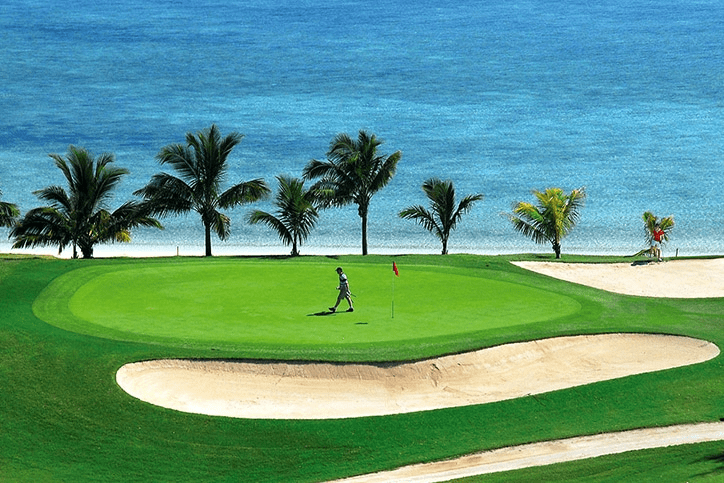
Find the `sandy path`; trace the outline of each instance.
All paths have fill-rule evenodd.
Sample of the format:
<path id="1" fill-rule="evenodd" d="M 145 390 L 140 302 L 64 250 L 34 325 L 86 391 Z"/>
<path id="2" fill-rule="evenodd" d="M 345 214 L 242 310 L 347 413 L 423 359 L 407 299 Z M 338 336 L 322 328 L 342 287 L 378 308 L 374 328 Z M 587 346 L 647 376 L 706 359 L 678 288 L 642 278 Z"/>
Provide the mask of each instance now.
<path id="1" fill-rule="evenodd" d="M 565 462 L 636 450 L 658 448 L 679 445 L 724 440 L 724 422 L 685 425 L 635 430 L 572 438 L 548 442 L 536 443 L 504 448 L 474 454 L 453 460 L 408 466 L 391 471 L 359 476 L 335 481 L 337 483 L 385 483 L 394 481 L 396 483 L 432 483 L 472 476 Z"/>
<path id="2" fill-rule="evenodd" d="M 684 298 L 699 298 L 724 297 L 724 258 L 706 259 L 677 260 L 637 264 L 625 263 L 603 264 L 578 264 L 551 262 L 512 262 L 516 266 L 564 280 L 622 294 L 655 297 Z"/>
<path id="3" fill-rule="evenodd" d="M 157 405 L 190 413 L 247 418 L 292 419 L 327 419 L 386 415 L 485 403 L 520 397 L 636 374 L 666 369 L 706 361 L 719 354 L 719 348 L 708 342 L 685 337 L 638 334 L 605 334 L 553 338 L 530 342 L 508 344 L 482 350 L 412 363 L 374 365 L 362 364 L 238 362 L 221 361 L 161 360 L 124 365 L 117 373 L 117 383 L 132 396 Z"/>

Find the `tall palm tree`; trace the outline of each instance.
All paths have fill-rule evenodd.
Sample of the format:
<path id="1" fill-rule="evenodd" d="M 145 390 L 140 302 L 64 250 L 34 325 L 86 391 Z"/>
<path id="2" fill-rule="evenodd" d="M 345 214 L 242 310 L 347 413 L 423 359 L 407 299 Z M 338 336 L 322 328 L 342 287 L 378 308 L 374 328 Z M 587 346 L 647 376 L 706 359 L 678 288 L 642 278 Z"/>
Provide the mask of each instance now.
<path id="1" fill-rule="evenodd" d="M 367 229 L 369 206 L 373 195 L 388 184 L 396 172 L 397 165 L 402 155 L 399 150 L 388 156 L 378 153 L 378 147 L 384 142 L 373 135 L 360 129 L 357 140 L 353 140 L 347 133 L 341 133 L 335 136 L 331 142 L 326 161 L 311 160 L 303 170 L 303 178 L 308 179 L 322 178 L 312 187 L 319 196 L 323 207 L 347 205 L 354 202 L 358 207 L 358 213 L 362 221 L 362 254 L 367 256 Z"/>
<path id="2" fill-rule="evenodd" d="M 484 195 L 480 194 L 469 195 L 463 198 L 460 203 L 456 202 L 453 182 L 449 180 L 443 181 L 438 178 L 431 178 L 423 182 L 422 189 L 430 201 L 431 211 L 420 205 L 409 207 L 399 212 L 399 216 L 404 219 L 416 220 L 429 231 L 435 234 L 442 241 L 442 255 L 448 254 L 448 241 L 451 231 L 455 229 L 463 214 L 469 212 L 475 202 L 483 199 Z"/>
<path id="3" fill-rule="evenodd" d="M 314 227 L 319 216 L 315 203 L 315 197 L 313 191 L 304 189 L 304 181 L 299 179 L 285 176 L 276 176 L 279 183 L 279 190 L 277 194 L 275 204 L 278 208 L 275 215 L 257 209 L 249 215 L 249 220 L 251 224 L 263 223 L 276 230 L 280 238 L 285 245 L 292 245 L 291 256 L 299 256 L 298 248 L 307 238 Z"/>
<path id="4" fill-rule="evenodd" d="M 15 219 L 20 215 L 17 205 L 11 203 L 5 202 L 0 202 L 0 226 L 5 227 L 11 227 L 15 224 Z M 2 195 L 2 191 L 0 191 L 0 196 Z"/>
<path id="5" fill-rule="evenodd" d="M 644 230 L 646 242 L 650 247 L 647 251 L 661 260 L 661 246 L 669 240 L 669 236 L 674 226 L 674 221 L 673 216 L 658 218 L 650 211 L 645 211 L 642 217 L 644 224 Z"/>
<path id="6" fill-rule="evenodd" d="M 537 206 L 527 202 L 518 202 L 513 205 L 513 213 L 507 215 L 513 224 L 514 228 L 537 243 L 551 243 L 557 259 L 561 257 L 561 240 L 569 234 L 580 218 L 580 211 L 584 204 L 586 195 L 584 186 L 567 194 L 561 188 L 549 188 L 542 192 L 536 190 L 532 192 L 538 201 Z"/>
<path id="7" fill-rule="evenodd" d="M 235 184 L 223 192 L 221 188 L 228 170 L 228 157 L 235 146 L 239 144 L 243 136 L 235 131 L 222 138 L 217 126 L 213 124 L 210 128 L 201 131 L 196 134 L 186 133 L 186 145 L 174 144 L 164 147 L 156 157 L 161 165 L 167 164 L 180 173 L 178 177 L 165 173 L 154 174 L 148 185 L 134 193 L 143 196 L 152 208 L 153 213 L 162 216 L 185 213 L 195 211 L 200 215 L 205 231 L 205 256 L 211 256 L 211 231 L 213 230 L 222 241 L 230 236 L 230 218 L 218 210 L 231 208 L 241 204 L 254 202 L 266 197 L 271 192 L 262 178 Z"/>
<path id="8" fill-rule="evenodd" d="M 55 164 L 62 172 L 68 184 L 68 191 L 56 184 L 34 192 L 37 197 L 50 204 L 29 211 L 12 229 L 11 236 L 16 238 L 12 248 L 24 248 L 40 246 L 58 245 L 60 254 L 66 246 L 72 246 L 74 259 L 78 257 L 77 248 L 84 258 L 92 258 L 94 244 L 116 241 L 130 242 L 130 229 L 140 226 L 162 228 L 159 222 L 151 217 L 143 203 L 129 201 L 111 213 L 106 207 L 122 177 L 129 172 L 125 169 L 111 166 L 115 157 L 109 153 L 101 154 L 96 160 L 86 149 L 70 145 L 66 158 L 56 154 L 49 154 Z"/>

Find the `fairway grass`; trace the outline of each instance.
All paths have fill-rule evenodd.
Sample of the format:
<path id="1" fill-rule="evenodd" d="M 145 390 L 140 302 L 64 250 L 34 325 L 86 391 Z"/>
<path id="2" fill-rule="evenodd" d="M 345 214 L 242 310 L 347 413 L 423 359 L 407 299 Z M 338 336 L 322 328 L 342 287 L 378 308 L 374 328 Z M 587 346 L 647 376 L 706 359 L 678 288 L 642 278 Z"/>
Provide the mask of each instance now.
<path id="1" fill-rule="evenodd" d="M 34 313 L 41 319 L 55 326 L 76 332 L 119 340 L 155 342 L 197 348 L 221 348 L 247 351 L 278 344 L 313 357 L 315 347 L 323 347 L 314 357 L 324 358 L 325 346 L 347 347 L 357 351 L 372 345 L 391 354 L 405 345 L 426 340 L 455 339 L 466 333 L 472 338 L 491 330 L 543 322 L 575 314 L 581 307 L 575 299 L 536 287 L 487 278 L 485 271 L 471 276 L 466 269 L 418 265 L 402 266 L 403 277 L 395 277 L 390 266 L 357 262 L 345 265 L 356 301 L 356 312 L 346 314 L 344 302 L 338 313 L 329 314 L 326 308 L 336 300 L 336 261 L 321 258 L 304 263 L 286 260 L 229 259 L 222 261 L 181 260 L 170 264 L 147 266 L 116 264 L 77 269 L 58 278 L 43 291 L 33 305 Z"/>
<path id="2" fill-rule="evenodd" d="M 537 255 L 495 257 L 450 254 L 446 256 L 255 258 L 65 260 L 17 257 L 0 259 L 0 480 L 15 482 L 199 482 L 318 482 L 514 445 L 640 428 L 717 421 L 724 416 L 724 367 L 722 355 L 701 364 L 623 378 L 494 403 L 389 416 L 316 421 L 239 419 L 188 414 L 154 406 L 130 397 L 116 384 L 115 373 L 127 363 L 168 358 L 200 359 L 241 358 L 359 361 L 412 360 L 515 342 L 567 335 L 628 332 L 681 335 L 702 339 L 724 348 L 724 301 L 720 299 L 659 299 L 619 295 L 545 277 L 511 265 L 509 260 L 551 260 Z M 287 294 L 280 290 L 260 291 L 254 308 L 299 321 L 295 330 L 283 330 L 287 322 L 257 320 L 250 325 L 267 325 L 268 335 L 258 328 L 248 344 L 217 335 L 201 342 L 165 329 L 155 334 L 138 320 L 130 328 L 114 326 L 109 315 L 86 306 L 99 304 L 112 313 L 116 302 L 127 310 L 149 309 L 115 297 L 116 290 L 133 290 L 133 277 L 123 284 L 124 273 L 172 273 L 177 265 L 184 271 L 214 265 L 244 268 L 257 264 L 258 283 L 275 288 L 269 279 L 280 280 L 296 271 L 304 274 Z M 475 477 L 465 481 L 715 481 L 724 474 L 723 443 L 709 443 L 635 452 L 507 474 Z M 522 321 L 511 315 L 502 325 L 469 327 L 472 319 L 489 317 L 485 310 L 465 310 L 477 302 L 464 296 L 465 287 L 479 283 L 497 288 L 491 302 L 516 301 L 524 306 L 521 313 L 544 314 L 538 321 Z M 337 265 L 343 266 L 349 276 L 357 311 L 329 316 L 308 316 L 334 303 Z M 417 295 L 446 300 L 457 295 L 460 308 L 448 303 L 443 311 L 405 323 L 418 305 L 404 299 Z M 572 311 L 526 306 L 525 295 L 539 291 L 565 302 Z M 418 271 L 423 280 L 454 280 L 457 285 L 440 284 L 428 293 L 413 284 Z M 367 336 L 341 340 L 333 325 L 343 326 L 347 332 L 368 330 Z M 622 262 L 624 258 L 570 257 L 565 261 Z M 392 281 L 395 289 L 395 319 L 390 316 Z M 213 312 L 214 300 L 195 299 Z M 400 278 L 392 278 L 392 260 L 400 269 Z M 325 328 L 312 335 L 305 333 L 317 323 Z M 46 299 L 52 284 L 57 305 Z M 256 317 L 248 306 L 244 321 Z M 447 310 L 458 310 L 454 317 L 446 317 Z M 194 280 L 175 279 L 181 286 Z M 146 315 L 145 323 L 152 326 L 154 319 Z M 104 285 L 96 279 L 110 275 Z"/>

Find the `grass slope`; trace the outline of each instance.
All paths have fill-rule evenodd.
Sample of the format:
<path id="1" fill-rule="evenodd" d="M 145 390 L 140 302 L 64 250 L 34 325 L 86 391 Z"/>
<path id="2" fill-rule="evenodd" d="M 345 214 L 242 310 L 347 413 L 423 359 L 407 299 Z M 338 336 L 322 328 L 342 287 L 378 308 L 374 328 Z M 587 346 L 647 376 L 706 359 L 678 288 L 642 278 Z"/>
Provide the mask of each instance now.
<path id="1" fill-rule="evenodd" d="M 455 456 L 493 447 L 641 427 L 716 420 L 724 416 L 723 356 L 698 365 L 599 383 L 500 403 L 394 416 L 330 421 L 258 421 L 190 415 L 155 407 L 129 397 L 115 384 L 114 371 L 127 362 L 164 357 L 248 357 L 356 360 L 378 360 L 389 356 L 404 359 L 523 340 L 569 334 L 625 331 L 682 334 L 709 340 L 724 348 L 724 304 L 720 299 L 666 300 L 620 296 L 531 274 L 508 264 L 509 257 L 456 256 L 396 256 L 402 276 L 395 281 L 396 323 L 405 311 L 397 305 L 404 281 L 416 270 L 426 277 L 443 273 L 463 282 L 523 287 L 521 294 L 543 290 L 577 307 L 534 322 L 470 327 L 467 323 L 457 331 L 418 323 L 409 341 L 401 327 L 386 337 L 358 338 L 353 342 L 325 340 L 276 344 L 258 337 L 247 346 L 216 334 L 211 345 L 168 335 L 169 331 L 147 335 L 141 325 L 131 330 L 108 327 L 93 314 L 73 331 L 47 324 L 33 313 L 33 303 L 56 280 L 95 269 L 99 271 L 79 286 L 89 291 L 72 302 L 78 287 L 67 290 L 66 320 L 53 324 L 77 323 L 88 300 L 134 309 L 109 296 L 120 286 L 95 285 L 98 273 L 119 277 L 122 271 L 173 273 L 172 266 L 192 267 L 208 265 L 255 267 L 257 277 L 275 277 L 297 270 L 313 272 L 320 265 L 320 285 L 313 304 L 323 297 L 322 309 L 337 282 L 329 268 L 342 264 L 351 275 L 359 266 L 359 277 L 350 279 L 353 292 L 366 290 L 366 278 L 377 284 L 388 283 L 391 257 L 312 257 L 300 259 L 136 260 L 61 260 L 34 258 L 5 258 L 0 264 L 0 481 L 197 481 L 312 482 Z M 526 477 L 530 480 L 587 481 L 651 480 L 670 473 L 678 481 L 721 477 L 723 444 L 704 444 L 634 453 L 507 474 L 505 481 Z M 363 294 L 359 293 L 359 312 L 322 318 L 302 316 L 305 324 L 328 324 L 363 315 Z M 466 481 L 504 481 L 493 475 Z M 382 269 L 381 282 L 376 278 L 375 265 Z M 453 295 L 457 286 L 440 288 Z M 347 329 L 375 329 L 350 325 Z M 611 464 L 626 470 L 613 471 Z"/>

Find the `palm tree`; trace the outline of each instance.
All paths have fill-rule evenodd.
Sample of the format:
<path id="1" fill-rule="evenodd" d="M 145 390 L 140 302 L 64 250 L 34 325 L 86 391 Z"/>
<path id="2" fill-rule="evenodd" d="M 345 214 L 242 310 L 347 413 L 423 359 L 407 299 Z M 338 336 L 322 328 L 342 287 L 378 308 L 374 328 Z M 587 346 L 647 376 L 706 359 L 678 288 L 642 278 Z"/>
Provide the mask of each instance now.
<path id="1" fill-rule="evenodd" d="M 30 210 L 13 228 L 10 236 L 15 238 L 13 248 L 24 248 L 40 246 L 58 245 L 60 254 L 66 246 L 72 246 L 74 259 L 78 257 L 77 248 L 84 258 L 92 258 L 94 244 L 109 242 L 130 242 L 130 229 L 140 226 L 162 228 L 159 222 L 150 216 L 144 203 L 129 201 L 110 213 L 105 207 L 121 179 L 129 171 L 111 165 L 115 157 L 109 153 L 101 154 L 96 160 L 86 149 L 70 145 L 66 159 L 57 154 L 49 154 L 55 164 L 62 172 L 68 184 L 68 191 L 57 185 L 47 187 L 32 193 L 50 205 Z"/>
<path id="2" fill-rule="evenodd" d="M 298 248 L 307 238 L 314 227 L 319 216 L 315 203 L 314 191 L 304 189 L 304 181 L 299 179 L 285 176 L 277 176 L 279 188 L 275 203 L 278 208 L 275 215 L 257 209 L 249 215 L 249 220 L 251 224 L 263 223 L 276 230 L 280 238 L 285 245 L 292 245 L 291 256 L 299 256 Z"/>
<path id="3" fill-rule="evenodd" d="M 469 195 L 463 198 L 460 203 L 456 203 L 454 186 L 452 180 L 443 181 L 437 178 L 430 178 L 423 183 L 422 188 L 431 204 L 431 211 L 420 205 L 411 206 L 399 212 L 399 216 L 404 219 L 416 220 L 426 229 L 436 235 L 442 241 L 442 255 L 448 254 L 448 241 L 451 231 L 455 229 L 463 214 L 469 212 L 475 202 L 483 199 L 484 195 L 480 194 Z"/>
<path id="4" fill-rule="evenodd" d="M 322 178 L 312 188 L 317 194 L 323 207 L 340 206 L 355 203 L 358 207 L 358 213 L 362 221 L 362 254 L 367 256 L 367 227 L 369 207 L 372 196 L 388 184 L 394 175 L 402 154 L 399 150 L 388 156 L 378 153 L 378 147 L 384 142 L 373 135 L 360 129 L 356 142 L 343 132 L 335 136 L 331 142 L 326 161 L 311 160 L 303 170 L 303 178 L 308 179 Z"/>
<path id="5" fill-rule="evenodd" d="M 652 256 L 656 256 L 661 261 L 661 245 L 668 241 L 670 233 L 674 226 L 674 221 L 673 216 L 664 217 L 659 219 L 651 211 L 647 211 L 643 214 L 644 228 L 646 243 L 651 247 L 647 250 Z"/>
<path id="6" fill-rule="evenodd" d="M 566 195 L 561 188 L 549 188 L 542 192 L 536 190 L 532 191 L 538 202 L 538 206 L 525 202 L 513 203 L 513 214 L 507 215 L 513 224 L 514 228 L 537 243 L 551 243 L 557 259 L 561 257 L 561 242 L 564 237 L 569 234 L 580 218 L 580 210 L 584 205 L 586 195 L 584 186 Z"/>
<path id="7" fill-rule="evenodd" d="M 0 227 L 11 227 L 15 224 L 15 220 L 19 215 L 19 210 L 17 205 L 11 203 L 5 202 L 0 202 Z M 0 196 L 2 195 L 2 191 L 0 191 Z"/>
<path id="8" fill-rule="evenodd" d="M 232 208 L 241 204 L 254 202 L 266 197 L 271 192 L 262 178 L 236 184 L 222 192 L 221 187 L 228 170 L 227 159 L 233 148 L 241 142 L 243 135 L 234 132 L 222 138 L 218 128 L 213 126 L 196 134 L 186 133 L 186 145 L 174 144 L 164 147 L 156 157 L 160 164 L 168 164 L 180 173 L 178 177 L 165 173 L 159 173 L 153 176 L 148 185 L 134 193 L 142 196 L 151 205 L 153 213 L 162 216 L 185 213 L 195 211 L 200 215 L 205 231 L 205 256 L 211 256 L 211 231 L 213 230 L 221 240 L 227 239 L 230 234 L 230 218 L 218 210 Z"/>

